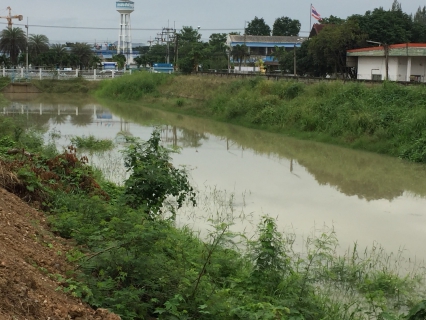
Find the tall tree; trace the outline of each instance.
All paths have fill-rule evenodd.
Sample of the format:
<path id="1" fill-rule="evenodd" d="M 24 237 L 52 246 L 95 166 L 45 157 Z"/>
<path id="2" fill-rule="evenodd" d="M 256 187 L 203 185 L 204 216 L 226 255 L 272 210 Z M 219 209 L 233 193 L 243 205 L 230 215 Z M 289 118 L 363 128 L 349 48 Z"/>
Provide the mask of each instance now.
<path id="1" fill-rule="evenodd" d="M 45 35 L 39 34 L 31 34 L 28 39 L 29 54 L 34 61 L 38 61 L 37 60 L 38 55 L 49 50 L 49 40 Z"/>
<path id="2" fill-rule="evenodd" d="M 362 31 L 368 35 L 370 40 L 388 44 L 403 43 L 412 41 L 412 33 L 413 23 L 410 16 L 400 10 L 384 10 L 383 8 L 379 8 L 372 11 L 368 11 L 363 15 L 355 15 L 348 18 L 348 20 L 357 21 Z"/>
<path id="3" fill-rule="evenodd" d="M 270 28 L 265 22 L 263 18 L 259 19 L 256 15 L 255 17 L 252 21 L 248 23 L 248 25 L 245 29 L 245 34 L 249 35 L 253 35 L 268 36 L 272 33 Z"/>
<path id="4" fill-rule="evenodd" d="M 179 68 L 182 72 L 186 73 L 190 73 L 195 70 L 198 71 L 198 67 L 200 62 L 206 54 L 203 51 L 205 48 L 201 41 L 201 35 L 199 31 L 189 26 L 183 26 L 181 31 L 178 35 L 178 55 L 179 53 L 178 62 Z"/>
<path id="5" fill-rule="evenodd" d="M 61 44 L 52 44 L 50 50 L 53 54 L 54 64 L 55 64 L 59 67 L 62 67 L 66 58 L 68 55 L 65 45 Z"/>
<path id="6" fill-rule="evenodd" d="M 423 6 L 423 8 L 421 8 L 420 5 L 416 12 L 413 18 L 413 22 L 415 23 L 419 23 L 423 25 L 426 25 L 426 6 Z"/>
<path id="7" fill-rule="evenodd" d="M 7 28 L 3 30 L 0 35 L 0 51 L 10 56 L 10 58 L 12 65 L 16 65 L 19 53 L 25 51 L 26 45 L 26 36 L 23 30 L 19 28 L 15 28 Z"/>
<path id="8" fill-rule="evenodd" d="M 394 0 L 391 8 L 391 11 L 402 11 L 402 8 L 401 4 L 398 0 Z"/>
<path id="9" fill-rule="evenodd" d="M 361 47 L 366 44 L 367 35 L 362 31 L 356 22 L 352 21 L 349 21 L 341 25 L 335 26 L 325 26 L 323 30 L 316 36 L 309 41 L 309 52 L 312 56 L 315 64 L 324 65 L 322 69 L 329 73 L 335 73 L 346 74 L 346 54 L 347 50 Z"/>
<path id="10" fill-rule="evenodd" d="M 78 64 L 81 70 L 82 69 L 88 66 L 88 65 L 93 54 L 94 54 L 90 45 L 86 43 L 84 43 L 76 42 L 71 49 L 71 53 L 77 57 L 78 59 Z"/>
<path id="11" fill-rule="evenodd" d="M 284 17 L 277 18 L 274 23 L 273 28 L 272 35 L 275 36 L 296 36 L 298 35 L 300 31 L 301 25 L 300 21 L 296 19 L 294 20 L 288 17 Z"/>

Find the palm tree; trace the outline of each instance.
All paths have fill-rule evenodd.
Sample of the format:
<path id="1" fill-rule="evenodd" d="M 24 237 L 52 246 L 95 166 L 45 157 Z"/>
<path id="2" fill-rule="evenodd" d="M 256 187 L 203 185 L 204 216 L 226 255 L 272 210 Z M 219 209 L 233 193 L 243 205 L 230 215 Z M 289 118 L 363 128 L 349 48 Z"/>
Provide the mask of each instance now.
<path id="1" fill-rule="evenodd" d="M 51 44 L 50 50 L 53 54 L 55 62 L 54 60 L 55 65 L 56 64 L 60 66 L 58 67 L 62 67 L 62 66 L 67 54 L 66 50 L 66 46 L 62 44 L 53 44 L 52 46 Z"/>
<path id="2" fill-rule="evenodd" d="M 241 71 L 241 65 L 243 60 L 249 55 L 248 52 L 248 47 L 245 45 L 237 45 L 232 47 L 231 54 L 233 59 L 239 61 L 239 71 Z"/>
<path id="3" fill-rule="evenodd" d="M 90 65 L 95 69 L 100 65 L 102 61 L 100 57 L 97 55 L 92 55 L 90 62 Z"/>
<path id="4" fill-rule="evenodd" d="M 37 59 L 38 55 L 49 50 L 49 40 L 45 35 L 37 34 L 31 34 L 29 37 L 28 42 L 29 52 L 33 61 L 37 61 Z"/>
<path id="5" fill-rule="evenodd" d="M 123 69 L 126 63 L 126 57 L 122 54 L 116 54 L 118 55 L 113 55 L 112 60 L 113 61 L 117 62 L 118 69 Z"/>
<path id="6" fill-rule="evenodd" d="M 12 65 L 16 65 L 18 56 L 20 52 L 25 51 L 26 45 L 26 38 L 25 34 L 23 30 L 19 28 L 15 28 L 11 27 L 13 28 L 8 28 L 3 30 L 0 34 L 0 51 L 4 53 L 9 55 L 11 60 Z"/>
<path id="7" fill-rule="evenodd" d="M 90 60 L 94 53 L 92 50 L 92 48 L 89 44 L 85 43 L 76 42 L 71 49 L 71 51 L 79 60 L 80 69 L 81 69 L 89 64 Z"/>

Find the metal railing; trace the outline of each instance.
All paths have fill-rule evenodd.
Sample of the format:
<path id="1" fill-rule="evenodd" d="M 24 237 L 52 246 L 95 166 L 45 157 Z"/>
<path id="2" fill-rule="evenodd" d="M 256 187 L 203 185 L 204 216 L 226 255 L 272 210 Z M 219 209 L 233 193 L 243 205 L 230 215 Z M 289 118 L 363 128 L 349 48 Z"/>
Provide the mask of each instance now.
<path id="1" fill-rule="evenodd" d="M 33 80 L 43 80 L 50 79 L 63 80 L 67 80 L 80 77 L 89 80 L 100 80 L 110 78 L 120 77 L 125 73 L 131 73 L 131 70 L 126 71 L 108 70 L 99 70 L 95 69 L 91 70 L 56 70 L 39 68 L 37 69 L 31 69 L 27 72 L 25 68 L 10 69 L 2 68 L 0 71 L 0 77 L 9 77 L 11 80 L 11 82 L 23 82 Z"/>

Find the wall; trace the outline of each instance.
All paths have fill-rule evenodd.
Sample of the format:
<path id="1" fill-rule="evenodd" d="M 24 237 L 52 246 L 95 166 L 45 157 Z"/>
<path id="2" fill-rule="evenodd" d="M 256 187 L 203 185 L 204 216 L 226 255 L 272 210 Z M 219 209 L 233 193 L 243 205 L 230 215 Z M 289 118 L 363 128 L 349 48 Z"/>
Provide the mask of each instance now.
<path id="1" fill-rule="evenodd" d="M 412 64 L 411 71 L 411 75 L 420 75 L 421 77 L 421 82 L 425 82 L 426 68 L 426 57 L 412 57 Z"/>
<path id="2" fill-rule="evenodd" d="M 382 80 L 384 80 L 385 76 L 385 62 L 384 57 L 368 57 L 360 56 L 358 59 L 358 77 L 356 77 L 360 80 L 372 80 L 372 74 L 382 74 Z M 378 70 L 373 70 L 373 69 L 377 69 Z"/>

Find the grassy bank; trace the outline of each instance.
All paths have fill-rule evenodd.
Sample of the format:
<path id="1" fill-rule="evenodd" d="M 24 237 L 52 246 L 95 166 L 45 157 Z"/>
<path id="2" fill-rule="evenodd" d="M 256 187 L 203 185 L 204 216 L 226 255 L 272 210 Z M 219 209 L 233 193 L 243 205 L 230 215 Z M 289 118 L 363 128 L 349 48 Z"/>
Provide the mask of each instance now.
<path id="1" fill-rule="evenodd" d="M 99 85 L 99 81 L 88 81 L 82 78 L 78 77 L 73 79 L 65 80 L 46 79 L 44 80 L 32 80 L 31 83 L 38 88 L 41 92 L 45 93 L 54 94 L 61 94 L 68 93 L 73 94 L 77 93 L 82 94 L 86 94 L 97 89 Z"/>
<path id="2" fill-rule="evenodd" d="M 403 158 L 416 162 L 426 162 L 426 86 L 403 86 L 390 82 L 379 85 L 373 85 L 358 83 L 326 82 L 308 85 L 296 82 L 280 81 L 270 81 L 258 78 L 246 79 L 233 79 L 212 77 L 176 76 L 149 74 L 140 74 L 137 76 L 114 80 L 104 84 L 97 96 L 119 101 L 123 96 L 128 101 L 142 101 L 147 105 L 171 111 L 191 114 L 266 130 L 292 135 L 297 137 L 342 145 Z M 114 95 L 110 92 L 121 92 Z"/>
<path id="3" fill-rule="evenodd" d="M 124 157 L 130 176 L 121 188 L 103 179 L 101 174 L 89 166 L 85 157 L 77 157 L 74 147 L 58 154 L 53 147 L 43 146 L 41 136 L 9 118 L 0 118 L 0 129 L 3 135 L 0 141 L 0 185 L 28 201 L 43 207 L 48 213 L 50 224 L 56 234 L 73 240 L 76 245 L 72 251 L 64 253 L 70 261 L 75 263 L 75 270 L 65 278 L 54 274 L 46 274 L 59 282 L 59 289 L 81 298 L 93 306 L 111 309 L 125 319 L 272 319 L 327 319 L 331 320 L 370 319 L 422 319 L 416 316 L 424 311 L 424 271 L 420 268 L 400 268 L 406 264 L 400 253 L 388 255 L 376 245 L 372 250 L 359 250 L 356 246 L 344 255 L 338 255 L 336 235 L 332 230 L 321 230 L 305 240 L 305 253 L 296 252 L 293 246 L 295 239 L 293 234 L 279 232 L 273 219 L 265 216 L 259 224 L 256 235 L 252 239 L 230 232 L 230 225 L 235 221 L 224 219 L 234 211 L 232 199 L 215 199 L 227 206 L 217 211 L 226 212 L 224 216 L 216 216 L 216 209 L 204 207 L 212 225 L 207 237 L 203 239 L 187 228 L 176 228 L 172 215 L 186 196 L 189 201 L 198 200 L 189 184 L 185 172 L 170 165 L 170 151 L 160 146 L 158 132 L 153 134 L 148 142 L 131 139 Z M 175 206 L 167 210 L 162 206 L 163 200 L 173 195 L 177 198 Z"/>

